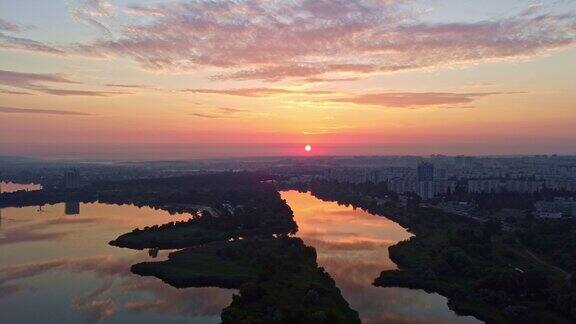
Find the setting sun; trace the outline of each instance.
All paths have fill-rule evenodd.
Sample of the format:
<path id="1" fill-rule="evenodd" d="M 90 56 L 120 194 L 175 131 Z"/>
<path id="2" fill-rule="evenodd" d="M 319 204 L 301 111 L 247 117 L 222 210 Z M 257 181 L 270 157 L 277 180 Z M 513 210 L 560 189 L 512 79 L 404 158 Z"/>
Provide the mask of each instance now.
<path id="1" fill-rule="evenodd" d="M 312 146 L 310 145 L 306 145 L 304 149 L 305 149 L 306 152 L 311 152 L 312 150 Z"/>

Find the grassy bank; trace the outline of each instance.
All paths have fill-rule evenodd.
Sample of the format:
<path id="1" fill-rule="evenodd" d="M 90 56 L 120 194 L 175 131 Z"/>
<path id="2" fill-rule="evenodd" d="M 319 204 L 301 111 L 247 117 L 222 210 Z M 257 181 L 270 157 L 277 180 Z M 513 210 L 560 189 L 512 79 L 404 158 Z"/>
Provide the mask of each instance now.
<path id="1" fill-rule="evenodd" d="M 213 286 L 240 289 L 240 294 L 234 296 L 232 304 L 222 311 L 222 323 L 359 323 L 358 313 L 351 309 L 340 293 L 333 280 L 316 262 L 316 253 L 313 248 L 305 246 L 300 239 L 283 237 L 272 239 L 251 239 L 226 242 L 218 242 L 187 249 L 172 253 L 167 261 L 136 264 L 132 268 L 133 272 L 140 275 L 155 276 L 178 288 Z"/>
<path id="2" fill-rule="evenodd" d="M 300 190 L 309 190 L 318 198 L 362 208 L 371 213 L 385 216 L 410 230 L 415 236 L 390 248 L 390 257 L 398 266 L 399 270 L 383 271 L 373 284 L 384 287 L 400 287 L 420 289 L 441 294 L 449 299 L 449 307 L 461 315 L 471 315 L 490 323 L 573 323 L 576 315 L 576 294 L 565 273 L 557 268 L 538 259 L 523 246 L 513 232 L 503 233 L 497 223 L 489 222 L 481 223 L 459 216 L 448 214 L 436 209 L 419 207 L 414 203 L 402 208 L 393 202 L 382 204 L 354 186 L 325 182 L 315 182 L 296 188 Z"/>

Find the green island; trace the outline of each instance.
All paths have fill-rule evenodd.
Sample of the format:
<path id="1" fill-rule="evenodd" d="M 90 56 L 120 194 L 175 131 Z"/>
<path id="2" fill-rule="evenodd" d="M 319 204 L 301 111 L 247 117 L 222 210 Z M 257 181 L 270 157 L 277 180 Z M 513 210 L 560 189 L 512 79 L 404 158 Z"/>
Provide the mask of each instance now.
<path id="1" fill-rule="evenodd" d="M 240 294 L 234 296 L 231 305 L 224 309 L 221 315 L 223 323 L 360 323 L 359 316 L 342 296 L 333 279 L 317 264 L 315 248 L 304 245 L 302 240 L 287 236 L 298 231 L 292 211 L 272 184 L 256 173 L 215 173 L 201 175 L 166 178 L 101 182 L 74 189 L 52 188 L 34 192 L 16 192 L 2 195 L 1 206 L 28 206 L 60 203 L 72 198 L 76 201 L 143 206 L 166 210 L 172 213 L 191 213 L 190 220 L 136 229 L 113 240 L 110 244 L 119 247 L 135 249 L 151 249 L 151 255 L 159 249 L 180 249 L 170 254 L 167 261 L 142 263 L 131 266 L 132 273 L 144 276 L 154 276 L 177 288 L 198 287 L 216 287 L 238 289 Z"/>
<path id="2" fill-rule="evenodd" d="M 390 257 L 399 266 L 397 270 L 383 271 L 374 282 L 375 286 L 413 288 L 441 294 L 449 299 L 449 307 L 460 315 L 471 315 L 488 323 L 573 323 L 576 316 L 576 294 L 574 277 L 547 258 L 535 255 L 526 246 L 536 246 L 535 251 L 545 253 L 551 242 L 566 242 L 558 235 L 569 230 L 555 232 L 549 227 L 542 227 L 532 221 L 517 231 L 504 231 L 498 222 L 488 221 L 482 222 L 449 213 L 430 207 L 422 207 L 410 200 L 402 207 L 393 198 L 383 203 L 372 196 L 377 189 L 367 185 L 344 185 L 327 181 L 312 181 L 291 187 L 303 191 L 309 191 L 318 198 L 364 209 L 371 213 L 385 216 L 408 229 L 415 236 L 389 248 Z M 538 241 L 538 232 L 544 232 L 551 237 Z M 571 260 L 567 248 L 557 248 L 569 256 L 564 259 Z M 572 225 L 570 234 L 575 235 Z"/>
<path id="3" fill-rule="evenodd" d="M 145 276 L 156 276 L 171 285 L 179 288 L 212 286 L 239 289 L 240 293 L 234 296 L 232 304 L 222 311 L 222 323 L 360 323 L 357 312 L 351 309 L 340 293 L 333 280 L 317 263 L 315 249 L 305 245 L 299 238 L 280 237 L 278 238 L 256 238 L 219 242 L 184 249 L 170 254 L 168 260 L 159 262 L 147 262 L 134 265 L 131 270 L 137 274 Z"/>
<path id="4" fill-rule="evenodd" d="M 265 176 L 254 173 L 216 173 L 166 178 L 99 182 L 77 188 L 49 188 L 33 192 L 3 193 L 0 207 L 30 206 L 73 201 L 147 206 L 175 213 L 190 213 L 190 220 L 136 229 L 111 241 L 110 245 L 134 249 L 178 249 L 165 261 L 140 263 L 131 267 L 134 273 L 145 276 L 155 276 L 175 287 L 219 287 L 239 290 L 231 305 L 224 309 L 221 316 L 223 323 L 359 323 L 358 313 L 352 310 L 329 275 L 317 264 L 315 250 L 298 239 L 288 236 L 298 231 L 291 209 L 281 198 L 278 189 L 294 189 L 311 192 L 317 198 L 363 209 L 373 214 L 385 216 L 409 230 L 415 236 L 389 248 L 390 258 L 398 265 L 398 269 L 383 271 L 374 282 L 375 286 L 419 289 L 440 294 L 448 298 L 450 308 L 460 315 L 471 315 L 488 323 L 573 323 L 576 319 L 576 263 L 576 224 L 571 220 L 541 220 L 528 217 L 531 198 L 506 194 L 498 196 L 481 196 L 480 214 L 467 216 L 452 214 L 429 204 L 422 204 L 416 195 L 405 196 L 403 201 L 384 186 L 373 184 L 341 184 L 336 182 L 315 180 L 295 184 L 273 183 Z M 493 206 L 511 206 L 516 208 L 514 213 Z"/>

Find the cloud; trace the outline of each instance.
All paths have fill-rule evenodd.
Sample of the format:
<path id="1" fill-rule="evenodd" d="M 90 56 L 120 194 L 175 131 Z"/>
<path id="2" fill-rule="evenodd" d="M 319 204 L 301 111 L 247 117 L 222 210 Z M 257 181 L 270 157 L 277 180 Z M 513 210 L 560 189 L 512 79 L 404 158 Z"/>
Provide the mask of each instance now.
<path id="1" fill-rule="evenodd" d="M 0 113 L 5 113 L 28 114 L 37 114 L 60 115 L 83 116 L 91 116 L 91 114 L 77 112 L 58 110 L 37 109 L 17 108 L 0 106 Z"/>
<path id="2" fill-rule="evenodd" d="M 105 84 L 105 86 L 110 87 L 122 88 L 139 89 L 146 89 L 150 88 L 150 86 L 137 84 Z"/>
<path id="3" fill-rule="evenodd" d="M 216 119 L 225 118 L 221 115 L 212 114 L 198 113 L 191 113 L 192 116 L 209 119 Z"/>
<path id="4" fill-rule="evenodd" d="M 0 94 L 18 95 L 31 95 L 31 93 L 22 91 L 15 91 L 3 89 L 0 89 Z"/>
<path id="5" fill-rule="evenodd" d="M 468 104 L 473 102 L 479 98 L 496 95 L 507 94 L 513 93 L 501 93 L 497 92 L 481 93 L 453 93 L 431 92 L 420 93 L 404 92 L 398 92 L 394 93 L 389 93 L 363 94 L 350 97 L 332 99 L 331 102 L 350 103 L 358 105 L 365 105 L 389 107 L 406 108 L 429 106 L 456 105 Z M 455 106 L 452 108 L 469 108 L 469 106 Z"/>
<path id="6" fill-rule="evenodd" d="M 65 55 L 65 51 L 44 43 L 26 38 L 13 36 L 5 33 L 20 33 L 32 29 L 32 26 L 25 26 L 0 18 L 0 49 L 21 51 L 53 55 Z"/>
<path id="7" fill-rule="evenodd" d="M 214 119 L 231 118 L 236 117 L 232 115 L 246 112 L 247 111 L 243 109 L 224 107 L 218 107 L 220 108 L 215 108 L 212 113 L 191 113 L 190 115 L 197 117 L 209 119 Z"/>
<path id="8" fill-rule="evenodd" d="M 288 78 L 317 78 L 332 74 L 350 73 L 354 76 L 372 73 L 380 73 L 466 64 L 494 60 L 526 58 L 556 49 L 573 46 L 576 42 L 576 17 L 574 13 L 546 13 L 538 6 L 511 16 L 500 16 L 491 20 L 451 23 L 423 23 L 411 1 L 353 0 L 267 0 L 216 1 L 197 0 L 164 3 L 153 6 L 130 6 L 127 12 L 146 17 L 118 30 L 118 38 L 98 40 L 80 47 L 79 51 L 132 58 L 146 69 L 157 71 L 192 71 L 208 68 L 216 70 L 212 80 L 256 80 L 277 81 Z"/>
<path id="9" fill-rule="evenodd" d="M 273 65 L 267 64 L 263 67 L 258 67 L 251 69 L 242 69 L 238 71 L 222 73 L 215 75 L 209 78 L 214 81 L 239 80 L 263 80 L 271 82 L 276 82 L 288 78 L 304 78 L 312 76 L 320 76 L 329 73 L 355 73 L 362 74 L 378 72 L 391 72 L 414 68 L 418 66 L 406 66 L 408 65 L 397 66 L 379 67 L 373 64 L 349 64 L 327 63 L 320 62 L 318 63 L 307 63 L 281 64 Z"/>
<path id="10" fill-rule="evenodd" d="M 26 28 L 16 23 L 0 18 L 0 31 L 16 32 L 20 32 L 26 29 Z"/>
<path id="11" fill-rule="evenodd" d="M 217 108 L 220 112 L 225 113 L 239 113 L 247 111 L 245 110 L 236 108 L 220 107 L 221 108 Z"/>
<path id="12" fill-rule="evenodd" d="M 308 83 L 318 83 L 337 82 L 347 82 L 356 81 L 360 79 L 358 77 L 338 78 L 315 77 L 309 77 L 311 78 L 306 78 L 298 80 L 300 81 Z"/>
<path id="13" fill-rule="evenodd" d="M 329 95 L 335 93 L 331 91 L 322 91 L 300 90 L 294 90 L 278 88 L 244 88 L 240 89 L 186 89 L 181 91 L 202 94 L 209 94 L 226 95 L 246 97 L 266 97 L 278 95 Z"/>
<path id="14" fill-rule="evenodd" d="M 147 7 L 139 5 L 129 5 L 124 11 L 129 14 L 133 15 L 150 16 L 163 16 L 164 14 L 163 10 L 158 8 Z"/>
<path id="15" fill-rule="evenodd" d="M 54 55 L 58 55 L 62 56 L 66 54 L 64 50 L 36 41 L 26 38 L 10 36 L 4 33 L 0 32 L 0 49 L 14 50 L 44 54 Z"/>
<path id="16" fill-rule="evenodd" d="M 78 0 L 79 8 L 84 12 L 93 16 L 112 16 L 114 13 L 114 6 L 107 0 Z"/>
<path id="17" fill-rule="evenodd" d="M 48 83 L 69 84 L 80 84 L 77 82 L 70 80 L 64 76 L 59 74 L 50 74 L 30 73 L 26 73 L 16 72 L 12 71 L 0 70 L 0 84 L 13 87 L 35 90 L 44 87 L 40 84 Z"/>
<path id="18" fill-rule="evenodd" d="M 37 90 L 48 94 L 60 96 L 83 96 L 104 97 L 116 95 L 134 94 L 130 92 L 118 91 L 104 91 L 82 90 L 59 89 L 47 88 L 40 88 L 35 90 Z"/>
<path id="19" fill-rule="evenodd" d="M 101 18 L 110 17 L 114 14 L 114 7 L 108 0 L 78 0 L 78 5 L 70 11 L 73 18 L 88 25 L 95 27 L 107 36 L 112 37 L 113 34 L 111 30 L 105 23 L 100 20 Z"/>
<path id="20" fill-rule="evenodd" d="M 102 97 L 116 95 L 131 94 L 130 92 L 114 91 L 85 90 L 63 89 L 54 88 L 46 86 L 45 83 L 54 84 L 82 84 L 79 82 L 73 81 L 60 74 L 21 73 L 12 71 L 0 70 L 0 84 L 7 86 L 41 92 L 48 94 L 60 96 L 93 96 Z"/>

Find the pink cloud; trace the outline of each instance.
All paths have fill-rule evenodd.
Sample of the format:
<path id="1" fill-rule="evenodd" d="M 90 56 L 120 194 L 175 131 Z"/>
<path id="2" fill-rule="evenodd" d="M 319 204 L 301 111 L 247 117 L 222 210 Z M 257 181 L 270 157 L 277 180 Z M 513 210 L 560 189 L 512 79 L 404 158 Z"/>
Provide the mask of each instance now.
<path id="1" fill-rule="evenodd" d="M 278 88 L 243 88 L 239 89 L 186 89 L 182 91 L 186 92 L 202 94 L 209 94 L 226 95 L 246 97 L 265 97 L 277 95 L 328 95 L 334 93 L 331 91 L 295 90 L 286 89 Z"/>
<path id="2" fill-rule="evenodd" d="M 60 96 L 84 96 L 103 97 L 115 95 L 131 94 L 130 92 L 116 91 L 86 90 L 53 88 L 45 84 L 63 84 L 67 85 L 76 84 L 82 84 L 79 82 L 73 81 L 63 75 L 57 74 L 33 73 L 25 73 L 12 71 L 0 70 L 0 85 L 2 85 L 41 92 L 48 94 Z"/>
<path id="3" fill-rule="evenodd" d="M 471 103 L 479 98 L 496 95 L 507 94 L 512 93 L 500 93 L 496 92 L 478 93 L 440 93 L 434 92 L 422 93 L 398 92 L 396 93 L 385 93 L 365 94 L 349 97 L 332 99 L 331 102 L 350 103 L 360 105 L 366 105 L 405 108 L 428 106 L 459 105 L 452 108 L 469 108 L 470 106 L 462 105 Z"/>
<path id="4" fill-rule="evenodd" d="M 61 110 L 44 109 L 30 108 L 20 108 L 8 107 L 0 106 L 0 113 L 5 113 L 28 114 L 36 114 L 59 115 L 83 116 L 89 116 L 92 114 L 77 112 Z M 2 242 L 2 239 L 0 239 L 0 242 Z"/>
<path id="5" fill-rule="evenodd" d="M 221 69 L 213 76 L 214 80 L 257 80 L 276 81 L 288 78 L 313 78 L 332 73 L 345 73 L 360 74 L 389 72 L 531 56 L 555 49 L 572 46 L 576 43 L 576 20 L 574 14 L 542 14 L 540 8 L 533 8 L 517 15 L 485 21 L 453 23 L 413 23 L 418 20 L 406 1 L 358 0 L 304 0 L 286 1 L 274 0 L 208 1 L 199 0 L 168 3 L 154 6 L 131 6 L 128 11 L 147 17 L 139 23 L 129 25 L 118 31 L 119 37 L 94 42 L 77 48 L 80 52 L 103 55 L 130 56 L 148 70 L 195 70 L 207 68 Z"/>

